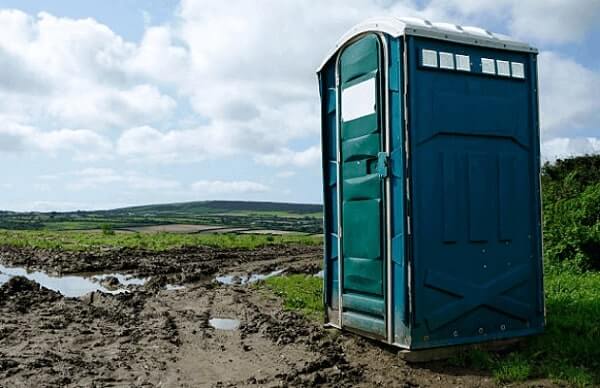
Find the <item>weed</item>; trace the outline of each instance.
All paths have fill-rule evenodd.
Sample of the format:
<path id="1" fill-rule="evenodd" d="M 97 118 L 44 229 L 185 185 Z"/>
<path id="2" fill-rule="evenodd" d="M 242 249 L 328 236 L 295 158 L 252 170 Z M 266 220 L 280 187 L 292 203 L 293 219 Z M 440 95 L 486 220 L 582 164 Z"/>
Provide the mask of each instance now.
<path id="1" fill-rule="evenodd" d="M 296 310 L 301 312 L 313 319 L 317 320 L 321 318 L 323 313 L 322 282 L 321 278 L 309 275 L 291 275 L 289 276 L 284 276 L 268 278 L 263 282 L 266 286 L 283 299 L 284 307 L 289 310 Z"/>
<path id="2" fill-rule="evenodd" d="M 492 363 L 492 368 L 495 379 L 500 383 L 524 381 L 530 376 L 532 367 L 529 361 L 525 357 L 525 356 L 519 353 L 513 353 L 508 355 L 505 359 L 496 361 Z"/>

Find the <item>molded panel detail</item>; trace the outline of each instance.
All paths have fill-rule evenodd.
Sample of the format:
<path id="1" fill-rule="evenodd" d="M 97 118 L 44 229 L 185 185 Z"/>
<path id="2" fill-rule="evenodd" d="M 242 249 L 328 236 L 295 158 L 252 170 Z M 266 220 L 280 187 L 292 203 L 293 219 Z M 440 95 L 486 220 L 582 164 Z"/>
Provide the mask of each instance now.
<path id="1" fill-rule="evenodd" d="M 499 190 L 498 197 L 499 202 L 498 207 L 499 233 L 498 237 L 500 241 L 512 241 L 515 227 L 516 215 L 512 208 L 517 203 L 516 192 L 515 160 L 514 156 L 507 154 L 500 154 L 498 160 L 498 186 Z"/>
<path id="2" fill-rule="evenodd" d="M 392 239 L 392 258 L 393 262 L 402 267 L 404 266 L 404 234 L 401 233 L 396 235 Z"/>
<path id="3" fill-rule="evenodd" d="M 378 69 L 379 65 L 379 57 L 377 54 L 379 50 L 379 43 L 377 37 L 374 35 L 368 35 L 349 46 L 344 52 L 340 59 L 341 77 L 341 81 L 342 85 L 372 70 Z"/>
<path id="4" fill-rule="evenodd" d="M 363 294 L 359 294 L 345 293 L 343 296 L 343 308 L 363 312 L 372 315 L 382 317 L 385 315 L 385 308 L 384 299 L 380 297 L 373 297 L 367 296 Z"/>
<path id="5" fill-rule="evenodd" d="M 367 333 L 371 333 L 380 336 L 385 336 L 385 323 L 383 319 L 379 319 L 368 315 L 365 315 L 354 312 L 344 312 L 343 315 L 344 326 L 348 326 L 359 330 Z"/>
<path id="6" fill-rule="evenodd" d="M 329 87 L 327 90 L 327 106 L 326 111 L 328 114 L 333 113 L 336 111 L 337 105 L 336 92 L 336 88 L 334 87 Z"/>
<path id="7" fill-rule="evenodd" d="M 343 204 L 343 248 L 344 256 L 361 257 L 369 259 L 379 259 L 381 256 L 381 200 L 377 199 L 372 200 L 350 201 Z"/>
<path id="8" fill-rule="evenodd" d="M 495 204 L 494 198 L 495 186 L 492 179 L 496 174 L 495 167 L 489 155 L 485 154 L 472 153 L 468 155 L 468 181 L 469 221 L 469 237 L 472 242 L 483 242 L 487 241 L 491 238 L 492 232 L 490 229 L 492 226 L 491 222 L 495 217 L 493 205 Z"/>
<path id="9" fill-rule="evenodd" d="M 351 290 L 357 292 L 362 292 L 375 295 L 383 296 L 383 262 L 380 260 L 345 256 L 343 269 L 344 273 L 344 292 Z"/>
<path id="10" fill-rule="evenodd" d="M 344 162 L 348 162 L 368 158 L 376 157 L 379 151 L 381 142 L 380 135 L 376 133 L 371 134 L 349 139 L 343 142 L 342 154 L 344 155 Z"/>
<path id="11" fill-rule="evenodd" d="M 352 201 L 374 199 L 378 198 L 381 194 L 381 182 L 379 176 L 376 174 L 368 174 L 370 175 L 365 175 L 354 178 L 345 179 L 344 184 L 344 198 L 348 201 Z"/>
<path id="12" fill-rule="evenodd" d="M 458 298 L 454 302 L 445 304 L 427 315 L 426 320 L 430 330 L 435 330 L 459 318 L 468 312 L 484 306 L 488 307 L 525 322 L 532 313 L 534 308 L 531 304 L 525 303 L 506 294 L 511 290 L 529 279 L 531 268 L 530 264 L 525 264 L 501 274 L 497 277 L 481 285 L 475 284 L 462 278 L 456 278 L 438 272 L 428 271 L 425 281 L 425 286 L 445 292 Z"/>
<path id="13" fill-rule="evenodd" d="M 434 90 L 433 106 L 432 110 L 435 114 L 436 122 L 443 123 L 443 126 L 423 128 L 422 133 L 419 137 L 420 142 L 438 133 L 453 133 L 458 134 L 511 137 L 523 144 L 527 141 L 515 136 L 515 128 L 522 127 L 525 123 L 525 118 L 516 101 L 508 96 L 484 96 L 473 93 L 468 93 L 456 91 Z M 503 120 L 490 120 L 490 117 L 503 117 Z M 465 77 L 473 77 L 468 74 L 461 74 Z M 453 101 L 460 101 L 460 104 L 450 103 Z"/>
<path id="14" fill-rule="evenodd" d="M 372 115 L 367 115 L 351 121 L 342 123 L 342 132 L 341 134 L 342 140 L 345 140 L 378 132 L 379 130 L 379 119 L 376 113 Z"/>
<path id="15" fill-rule="evenodd" d="M 459 219 L 458 210 L 458 190 L 459 183 L 457 179 L 456 162 L 456 156 L 457 155 L 445 152 L 442 155 L 442 169 L 443 191 L 443 241 L 447 243 L 456 242 L 458 239 L 458 223 Z"/>

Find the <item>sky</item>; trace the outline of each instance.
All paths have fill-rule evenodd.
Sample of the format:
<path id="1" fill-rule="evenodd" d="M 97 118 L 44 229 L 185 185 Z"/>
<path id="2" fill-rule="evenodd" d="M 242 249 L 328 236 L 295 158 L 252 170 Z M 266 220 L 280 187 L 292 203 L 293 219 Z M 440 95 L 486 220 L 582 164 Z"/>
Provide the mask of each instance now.
<path id="1" fill-rule="evenodd" d="M 544 160 L 600 151 L 600 0 L 403 0 L 228 0 L 122 0 L 118 1 L 34 0 L 0 0 L 0 209 L 30 211 L 103 209 L 141 204 L 226 199 L 321 203 L 319 98 L 315 70 L 327 52 L 344 32 L 367 17 L 387 15 L 420 17 L 435 21 L 477 26 L 530 43 L 540 50 L 539 61 L 542 150 Z"/>

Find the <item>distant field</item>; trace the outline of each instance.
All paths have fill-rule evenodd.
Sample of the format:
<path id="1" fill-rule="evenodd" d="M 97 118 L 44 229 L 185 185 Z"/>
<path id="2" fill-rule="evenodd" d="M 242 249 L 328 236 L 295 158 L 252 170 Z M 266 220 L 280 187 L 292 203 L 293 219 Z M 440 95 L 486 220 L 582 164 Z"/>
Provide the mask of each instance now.
<path id="1" fill-rule="evenodd" d="M 158 232 L 181 233 L 195 233 L 207 231 L 217 230 L 225 227 L 218 226 L 214 225 L 203 225 L 181 224 L 167 224 L 165 225 L 142 226 L 122 228 L 123 230 L 135 232 Z"/>
<path id="2" fill-rule="evenodd" d="M 144 231 L 153 230 L 187 233 L 186 228 L 198 232 L 203 228 L 214 228 L 221 227 L 299 232 L 313 234 L 322 233 L 322 206 L 309 204 L 229 201 L 206 201 L 198 202 L 141 206 L 120 209 L 97 211 L 51 212 L 42 213 L 38 212 L 21 213 L 0 211 L 0 229 L 27 230 L 93 230 L 108 226 L 113 229 L 123 229 Z M 181 228 L 177 226 L 169 227 L 164 225 L 187 225 Z"/>
<path id="3" fill-rule="evenodd" d="M 5 246 L 46 249 L 59 249 L 75 251 L 103 248 L 137 248 L 158 251 L 193 246 L 209 246 L 223 248 L 245 248 L 252 249 L 268 245 L 285 244 L 319 245 L 322 241 L 322 237 L 292 234 L 273 236 L 274 235 L 236 234 L 183 234 L 162 232 L 150 233 L 120 233 L 108 234 L 101 232 L 77 231 L 18 231 L 0 230 L 0 246 Z"/>

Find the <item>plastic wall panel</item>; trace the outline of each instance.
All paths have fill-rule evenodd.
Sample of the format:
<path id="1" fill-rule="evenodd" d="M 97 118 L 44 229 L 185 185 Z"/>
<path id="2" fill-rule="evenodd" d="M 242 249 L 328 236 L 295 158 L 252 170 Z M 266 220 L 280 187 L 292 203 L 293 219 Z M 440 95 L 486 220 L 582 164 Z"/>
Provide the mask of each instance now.
<path id="1" fill-rule="evenodd" d="M 525 63 L 526 70 L 534 66 L 531 55 L 455 44 L 427 39 L 409 37 L 409 119 L 413 226 L 412 247 L 413 276 L 412 295 L 413 299 L 412 348 L 420 348 L 472 342 L 531 334 L 543 330 L 544 319 L 539 306 L 542 299 L 541 272 L 539 193 L 538 187 L 539 153 L 535 98 L 535 78 L 517 79 L 484 74 L 477 67 L 481 58 L 497 58 Z M 423 49 L 470 55 L 473 66 L 470 73 L 421 66 L 418 53 Z"/>
<path id="2" fill-rule="evenodd" d="M 330 309 L 337 310 L 339 305 L 339 295 L 338 267 L 339 263 L 338 250 L 338 230 L 337 198 L 338 194 L 337 159 L 337 107 L 335 83 L 335 68 L 333 62 L 328 64 L 319 75 L 321 99 L 322 123 L 322 153 L 324 220 L 324 293 L 325 303 Z M 337 317 L 330 317 L 333 321 L 337 321 Z"/>
<path id="3" fill-rule="evenodd" d="M 405 211 L 405 184 L 404 125 L 403 77 L 402 71 L 403 65 L 403 43 L 398 39 L 388 39 L 389 61 L 388 84 L 389 92 L 389 119 L 390 153 L 389 157 L 391 196 L 390 201 L 391 213 L 390 228 L 391 226 L 392 283 L 393 341 L 404 346 L 408 346 L 409 340 L 407 308 L 406 246 L 405 224 L 406 220 Z"/>

